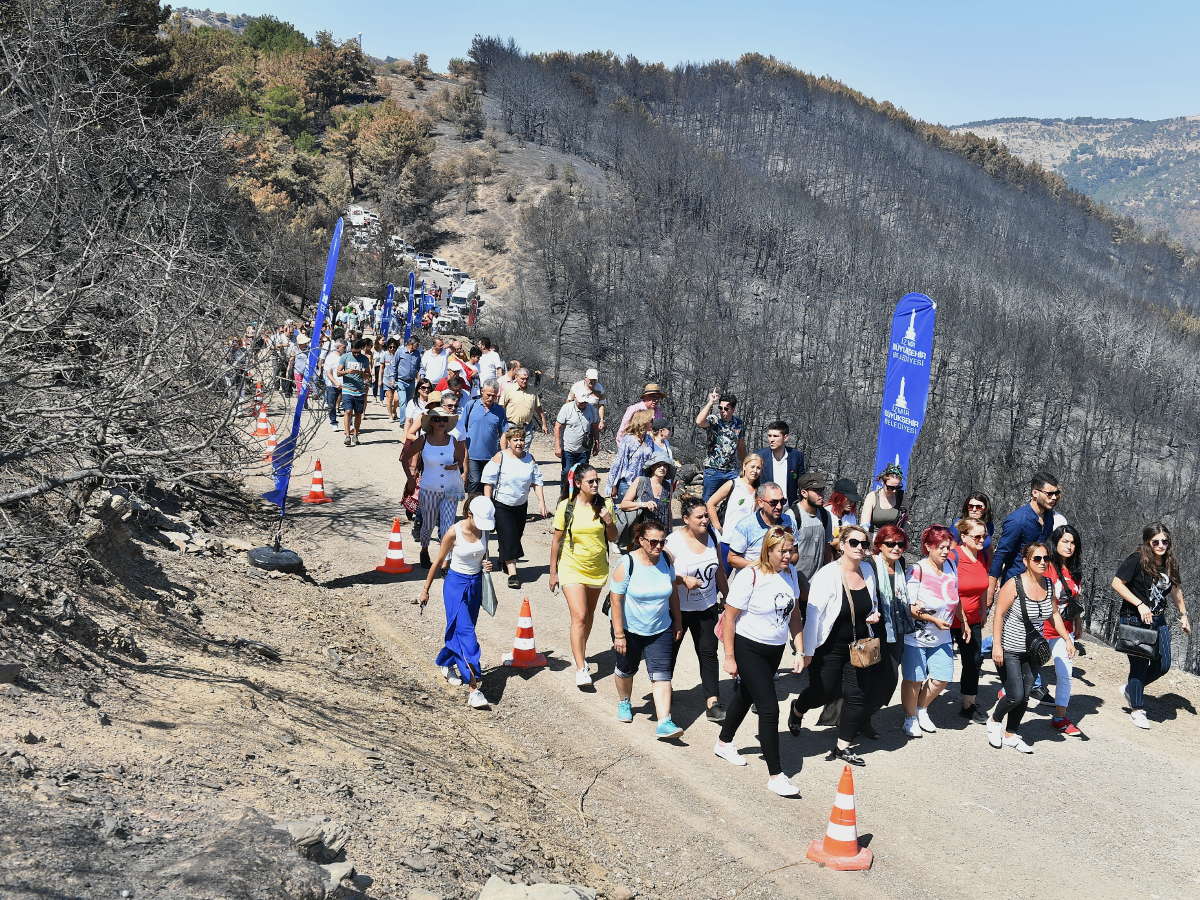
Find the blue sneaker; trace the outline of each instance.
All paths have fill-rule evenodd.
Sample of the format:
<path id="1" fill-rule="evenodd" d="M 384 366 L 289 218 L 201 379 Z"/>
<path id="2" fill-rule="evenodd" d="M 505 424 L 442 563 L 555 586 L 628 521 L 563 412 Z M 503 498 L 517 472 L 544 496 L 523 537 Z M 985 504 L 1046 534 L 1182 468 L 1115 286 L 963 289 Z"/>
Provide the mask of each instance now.
<path id="1" fill-rule="evenodd" d="M 660 740 L 667 740 L 678 736 L 683 733 L 683 729 L 676 725 L 671 718 L 668 717 L 659 723 L 656 729 L 656 737 Z"/>
<path id="2" fill-rule="evenodd" d="M 618 700 L 617 707 L 617 720 L 624 723 L 632 723 L 633 715 L 630 699 Z"/>

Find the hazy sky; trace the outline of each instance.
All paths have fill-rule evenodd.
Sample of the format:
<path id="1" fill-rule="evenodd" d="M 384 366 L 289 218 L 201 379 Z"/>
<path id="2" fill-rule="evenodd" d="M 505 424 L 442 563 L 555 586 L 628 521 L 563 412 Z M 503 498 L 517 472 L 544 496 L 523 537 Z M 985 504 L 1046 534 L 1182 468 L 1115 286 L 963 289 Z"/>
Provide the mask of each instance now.
<path id="1" fill-rule="evenodd" d="M 1141 0 L 1137 2 L 1058 0 L 990 2 L 975 0 L 785 2 L 694 0 L 616 0 L 586 5 L 545 0 L 458 0 L 442 3 L 399 3 L 382 0 L 231 0 L 226 13 L 276 14 L 310 35 L 323 28 L 344 39 L 362 32 L 364 49 L 372 55 L 406 57 L 424 51 L 439 71 L 452 56 L 465 56 L 474 33 L 512 36 L 525 51 L 600 49 L 668 63 L 735 58 L 748 50 L 772 55 L 814 74 L 829 75 L 878 100 L 888 100 L 921 118 L 946 124 L 1008 116 L 1066 117 L 1073 116 L 1160 118 L 1200 113 L 1200 67 L 1196 65 L 1200 18 L 1200 3 L 1193 0 Z"/>

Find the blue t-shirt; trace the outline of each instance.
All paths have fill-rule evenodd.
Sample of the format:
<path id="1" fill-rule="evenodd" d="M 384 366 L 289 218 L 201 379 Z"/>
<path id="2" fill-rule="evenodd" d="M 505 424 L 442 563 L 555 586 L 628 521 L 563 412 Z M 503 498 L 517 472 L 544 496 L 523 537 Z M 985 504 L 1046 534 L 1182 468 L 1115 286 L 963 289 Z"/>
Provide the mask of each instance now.
<path id="1" fill-rule="evenodd" d="M 612 585 L 613 592 L 624 596 L 622 607 L 626 630 L 642 636 L 654 636 L 668 630 L 672 624 L 670 600 L 674 590 L 675 573 L 664 552 L 655 566 L 641 565 L 630 555 L 624 556 L 617 565 L 626 569 L 626 580 Z"/>
<path id="2" fill-rule="evenodd" d="M 761 511 L 757 511 L 752 515 L 744 516 L 725 536 L 730 551 L 752 560 L 757 558 L 760 552 L 763 539 L 770 527 L 762 519 Z M 780 522 L 781 526 L 797 535 L 798 529 L 791 512 L 785 511 Z"/>
<path id="3" fill-rule="evenodd" d="M 478 461 L 489 461 L 499 450 L 500 438 L 507 426 L 507 417 L 505 409 L 497 402 L 493 402 L 490 408 L 485 406 L 481 401 L 475 400 L 467 406 L 466 413 L 460 423 L 465 433 L 468 445 L 468 455 L 470 459 Z"/>
<path id="4" fill-rule="evenodd" d="M 343 376 L 342 392 L 344 396 L 361 396 L 366 394 L 366 377 L 370 367 L 370 360 L 366 355 L 347 352 L 340 358 L 339 367 L 347 370 Z"/>

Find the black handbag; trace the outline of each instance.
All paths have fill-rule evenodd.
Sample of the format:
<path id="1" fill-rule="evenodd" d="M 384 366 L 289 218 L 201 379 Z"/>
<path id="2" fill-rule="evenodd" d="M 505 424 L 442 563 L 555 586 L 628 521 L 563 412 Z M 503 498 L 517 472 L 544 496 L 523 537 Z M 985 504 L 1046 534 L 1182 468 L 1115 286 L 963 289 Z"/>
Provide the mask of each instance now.
<path id="1" fill-rule="evenodd" d="M 1027 598 L 1023 586 L 1022 575 L 1017 575 L 1016 589 L 1027 634 L 1027 653 L 1031 667 L 1035 669 L 1043 667 L 1052 658 L 1049 643 L 1040 630 L 1034 628 L 1027 609 Z M 1047 578 L 1046 584 L 1047 596 L 1053 601 L 1052 588 Z"/>
<path id="2" fill-rule="evenodd" d="M 1119 623 L 1113 647 L 1116 651 L 1124 654 L 1154 660 L 1158 655 L 1158 629 L 1141 625 Z"/>

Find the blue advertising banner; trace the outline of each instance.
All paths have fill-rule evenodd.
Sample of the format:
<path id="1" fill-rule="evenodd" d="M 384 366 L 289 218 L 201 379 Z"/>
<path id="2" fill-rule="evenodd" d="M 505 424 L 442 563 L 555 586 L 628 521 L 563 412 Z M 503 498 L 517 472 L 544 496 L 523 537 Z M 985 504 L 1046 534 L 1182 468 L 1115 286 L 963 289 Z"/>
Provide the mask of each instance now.
<path id="1" fill-rule="evenodd" d="M 336 223 L 330 246 L 321 294 L 317 305 L 304 380 L 296 403 L 290 432 L 278 444 L 272 456 L 272 467 L 276 487 L 261 496 L 279 506 L 281 519 L 285 514 L 287 495 L 301 420 L 311 386 L 315 380 L 320 354 L 320 347 L 337 265 L 344 224 L 340 216 Z"/>
<path id="2" fill-rule="evenodd" d="M 393 283 L 388 283 L 386 290 L 386 294 L 381 316 L 381 335 L 385 342 L 389 334 L 393 309 L 395 287 Z"/>
<path id="3" fill-rule="evenodd" d="M 936 310 L 936 303 L 922 293 L 909 293 L 900 300 L 894 312 L 890 339 L 876 454 L 872 475 L 878 474 L 891 464 L 900 465 L 908 483 L 910 457 L 925 417 L 930 381 Z"/>
<path id="4" fill-rule="evenodd" d="M 415 277 L 415 273 L 410 271 L 408 278 L 408 304 L 405 321 L 404 340 L 406 344 L 412 335 L 414 311 Z"/>

